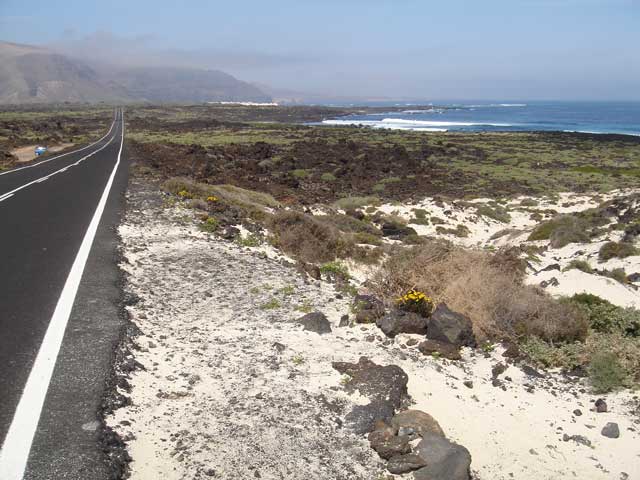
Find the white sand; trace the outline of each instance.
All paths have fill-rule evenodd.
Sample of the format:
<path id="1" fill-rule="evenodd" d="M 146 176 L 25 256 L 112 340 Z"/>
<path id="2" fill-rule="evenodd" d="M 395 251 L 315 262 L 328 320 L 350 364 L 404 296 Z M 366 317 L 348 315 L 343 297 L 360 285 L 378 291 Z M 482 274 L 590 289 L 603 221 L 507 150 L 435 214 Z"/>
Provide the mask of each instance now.
<path id="1" fill-rule="evenodd" d="M 522 479 L 553 480 L 563 478 L 604 479 L 635 478 L 640 470 L 638 401 L 629 391 L 605 396 L 611 413 L 589 412 L 595 398 L 579 380 L 573 383 L 555 374 L 543 379 L 530 379 L 513 365 L 500 377 L 511 376 L 505 391 L 491 385 L 491 367 L 503 359 L 499 347 L 486 358 L 465 350 L 465 361 L 452 363 L 427 357 L 405 344 L 410 335 L 387 340 L 374 325 L 337 328 L 340 316 L 350 310 L 346 299 L 337 299 L 329 284 L 317 282 L 306 284 L 293 269 L 257 252 L 207 237 L 193 227 L 176 225 L 185 212 L 177 208 L 171 212 L 130 210 L 121 231 L 129 286 L 143 301 L 130 309 L 134 321 L 145 334 L 136 341 L 142 348 L 134 355 L 148 370 L 135 373 L 131 380 L 133 405 L 117 411 L 107 422 L 127 439 L 133 460 L 132 479 L 163 478 L 167 479 L 200 478 L 211 468 L 220 479 L 252 479 L 257 470 L 262 478 L 374 479 L 383 472 L 383 465 L 363 439 L 338 427 L 335 419 L 364 398 L 347 396 L 341 387 L 339 374 L 330 366 L 332 361 L 356 361 L 363 355 L 380 364 L 397 364 L 409 374 L 409 392 L 417 407 L 435 416 L 449 437 L 467 447 L 473 456 L 472 467 L 480 480 Z M 333 324 L 333 333 L 323 336 L 303 331 L 292 321 L 302 314 L 294 306 L 308 303 L 324 312 Z M 610 420 L 620 424 L 621 438 L 607 439 L 599 431 Z M 587 436 L 592 447 L 562 441 L 562 434 Z M 259 307 L 275 297 L 282 306 L 268 311 Z M 291 285 L 295 294 L 287 296 L 278 289 Z M 272 346 L 275 341 L 287 346 L 281 354 Z M 579 407 L 584 415 L 575 418 L 571 411 Z M 472 390 L 463 385 L 464 380 L 473 380 Z"/>

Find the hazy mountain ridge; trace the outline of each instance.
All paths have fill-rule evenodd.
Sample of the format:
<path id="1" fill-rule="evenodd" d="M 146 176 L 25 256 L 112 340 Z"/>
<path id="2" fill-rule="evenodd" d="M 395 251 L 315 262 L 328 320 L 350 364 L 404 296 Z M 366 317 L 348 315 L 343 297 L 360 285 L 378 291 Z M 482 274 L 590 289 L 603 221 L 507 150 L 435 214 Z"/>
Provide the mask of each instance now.
<path id="1" fill-rule="evenodd" d="M 270 101 L 271 97 L 256 87 L 220 71 L 172 67 L 134 68 L 96 66 L 38 47 L 0 42 L 0 104 L 82 102 L 135 102 L 139 101 L 162 102 L 251 101 Z"/>

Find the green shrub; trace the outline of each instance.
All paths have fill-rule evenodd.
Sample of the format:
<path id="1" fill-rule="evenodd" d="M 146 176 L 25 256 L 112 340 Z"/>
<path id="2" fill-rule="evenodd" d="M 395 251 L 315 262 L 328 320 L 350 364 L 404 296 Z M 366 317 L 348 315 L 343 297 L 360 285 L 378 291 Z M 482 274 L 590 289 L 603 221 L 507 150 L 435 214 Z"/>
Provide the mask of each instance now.
<path id="1" fill-rule="evenodd" d="M 300 179 L 308 177 L 310 175 L 310 171 L 305 169 L 295 169 L 290 172 L 290 174 L 295 178 L 296 178 Z"/>
<path id="2" fill-rule="evenodd" d="M 485 216 L 493 219 L 497 221 L 502 223 L 506 223 L 510 222 L 511 218 L 506 208 L 498 205 L 492 207 L 488 205 L 482 205 L 476 208 L 476 214 L 480 216 Z"/>
<path id="3" fill-rule="evenodd" d="M 465 238 L 469 236 L 470 230 L 465 226 L 460 224 L 455 228 L 447 228 L 440 226 L 436 226 L 436 232 L 439 234 L 449 235 L 453 235 L 457 237 Z"/>
<path id="4" fill-rule="evenodd" d="M 566 271 L 573 269 L 577 269 L 586 273 L 593 274 L 594 270 L 586 260 L 575 259 L 570 261 L 570 263 L 563 270 Z"/>
<path id="5" fill-rule="evenodd" d="M 605 393 L 624 387 L 627 376 L 616 355 L 611 352 L 598 352 L 592 358 L 588 368 L 589 375 L 593 388 L 596 393 Z"/>
<path id="6" fill-rule="evenodd" d="M 218 221 L 213 217 L 207 217 L 199 226 L 199 228 L 203 231 L 210 233 L 212 233 L 216 231 L 218 227 Z"/>
<path id="7" fill-rule="evenodd" d="M 374 196 L 356 197 L 347 197 L 337 200 L 334 204 L 335 207 L 344 210 L 349 210 L 367 207 L 370 206 L 380 206 L 382 203 L 379 197 Z"/>
<path id="8" fill-rule="evenodd" d="M 331 277 L 336 278 L 341 278 L 347 280 L 350 278 L 347 268 L 341 263 L 337 262 L 328 262 L 320 266 L 320 272 Z"/>
<path id="9" fill-rule="evenodd" d="M 427 217 L 427 210 L 419 208 L 413 208 L 412 211 L 416 219 L 426 219 Z"/>
<path id="10" fill-rule="evenodd" d="M 429 219 L 425 218 L 420 218 L 416 217 L 409 220 L 409 224 L 424 225 L 429 225 L 430 223 Z"/>
<path id="11" fill-rule="evenodd" d="M 626 271 L 622 268 L 617 268 L 612 270 L 604 270 L 600 273 L 603 275 L 613 279 L 622 284 L 627 284 L 627 276 Z"/>
<path id="12" fill-rule="evenodd" d="M 332 182 L 336 180 L 336 176 L 331 173 L 327 172 L 321 175 L 321 180 L 327 182 Z"/>
<path id="13" fill-rule="evenodd" d="M 589 241 L 589 237 L 585 223 L 578 218 L 570 215 L 564 215 L 542 223 L 535 227 L 528 238 L 529 241 L 546 240 L 550 240 L 550 243 L 553 248 L 561 248 L 571 243 L 584 243 Z"/>
<path id="14" fill-rule="evenodd" d="M 635 337 L 640 337 L 640 310 L 631 307 L 625 308 L 614 305 L 606 300 L 594 295 L 584 293 L 571 296 L 571 301 L 577 305 L 585 312 L 591 329 L 600 333 L 616 333 L 624 336 Z"/>
<path id="15" fill-rule="evenodd" d="M 525 198 L 520 202 L 520 206 L 527 207 L 533 207 L 538 205 L 540 203 L 536 200 L 531 198 Z"/>
<path id="16" fill-rule="evenodd" d="M 600 248 L 599 253 L 599 261 L 606 261 L 612 258 L 625 258 L 631 256 L 640 254 L 640 252 L 633 244 L 625 242 L 607 242 Z"/>
<path id="17" fill-rule="evenodd" d="M 250 234 L 245 237 L 241 237 L 237 238 L 236 242 L 241 246 L 246 247 L 256 247 L 261 245 L 262 244 L 262 240 L 258 235 L 252 234 Z"/>
<path id="18" fill-rule="evenodd" d="M 375 235 L 365 232 L 356 232 L 351 237 L 354 243 L 359 244 L 366 244 L 370 245 L 379 246 L 383 243 L 380 235 Z"/>
<path id="19" fill-rule="evenodd" d="M 314 217 L 300 212 L 290 211 L 281 211 L 270 217 L 269 228 L 274 236 L 274 245 L 280 248 L 285 252 L 305 262 L 315 263 L 331 261 L 338 257 L 347 257 L 353 245 L 337 228 Z"/>
<path id="20" fill-rule="evenodd" d="M 369 222 L 357 219 L 349 215 L 333 214 L 332 215 L 316 216 L 315 219 L 323 223 L 329 224 L 337 228 L 341 231 L 347 233 L 367 233 L 376 236 L 381 236 L 382 232 Z"/>

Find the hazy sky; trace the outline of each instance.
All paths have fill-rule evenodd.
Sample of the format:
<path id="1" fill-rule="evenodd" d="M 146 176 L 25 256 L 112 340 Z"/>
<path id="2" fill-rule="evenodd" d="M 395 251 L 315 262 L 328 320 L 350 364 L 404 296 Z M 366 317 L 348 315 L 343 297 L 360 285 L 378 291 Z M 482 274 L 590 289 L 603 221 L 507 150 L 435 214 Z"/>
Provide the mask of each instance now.
<path id="1" fill-rule="evenodd" d="M 229 0 L 219 1 L 105 0 L 101 2 L 82 0 L 46 1 L 24 0 L 0 0 L 0 39 L 14 42 L 53 45 L 79 56 L 131 63 L 188 65 L 222 69 L 242 79 L 300 91 L 347 96 L 378 96 L 431 99 L 640 99 L 640 0 L 340 0 Z"/>

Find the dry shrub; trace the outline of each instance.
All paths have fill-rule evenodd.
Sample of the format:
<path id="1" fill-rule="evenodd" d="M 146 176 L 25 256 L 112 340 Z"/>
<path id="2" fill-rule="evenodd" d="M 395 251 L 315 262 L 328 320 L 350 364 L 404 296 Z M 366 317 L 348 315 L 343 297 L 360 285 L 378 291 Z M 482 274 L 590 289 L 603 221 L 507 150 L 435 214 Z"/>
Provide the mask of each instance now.
<path id="1" fill-rule="evenodd" d="M 450 308 L 466 315 L 472 320 L 475 332 L 479 339 L 498 339 L 520 335 L 536 335 L 548 341 L 560 341 L 583 340 L 586 334 L 586 320 L 575 307 L 555 300 L 537 288 L 523 285 L 524 271 L 522 262 L 513 251 L 506 251 L 493 255 L 488 253 L 463 249 L 441 242 L 431 242 L 425 245 L 405 249 L 390 257 L 372 283 L 377 292 L 389 299 L 396 298 L 412 287 L 424 292 L 439 302 L 446 302 Z"/>
<path id="2" fill-rule="evenodd" d="M 269 227 L 274 235 L 275 245 L 287 253 L 305 262 L 318 263 L 328 262 L 340 257 L 345 257 L 351 246 L 345 239 L 338 229 L 304 213 L 293 211 L 279 211 L 271 217 Z"/>

